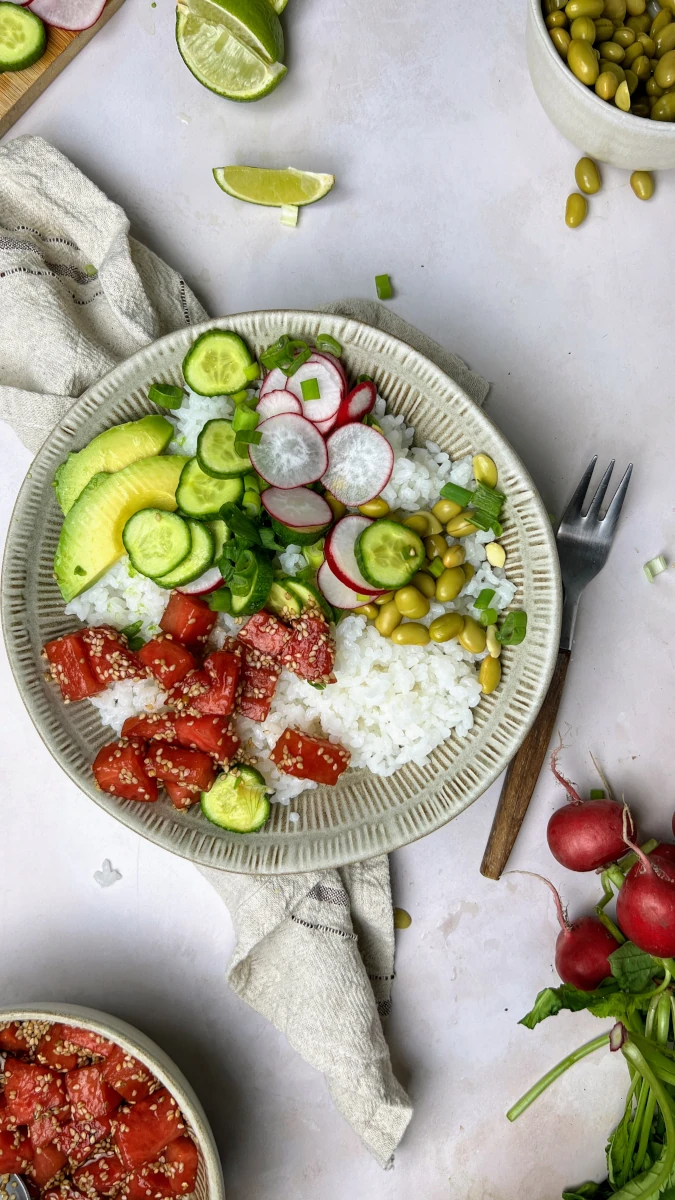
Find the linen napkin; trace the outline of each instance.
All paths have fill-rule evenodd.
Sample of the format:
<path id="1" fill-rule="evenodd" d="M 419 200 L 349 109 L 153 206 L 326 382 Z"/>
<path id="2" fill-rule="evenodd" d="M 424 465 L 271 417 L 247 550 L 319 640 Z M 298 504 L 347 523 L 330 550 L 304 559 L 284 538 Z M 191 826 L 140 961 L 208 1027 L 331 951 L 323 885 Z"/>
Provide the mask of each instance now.
<path id="1" fill-rule="evenodd" d="M 10 424 L 28 448 L 35 452 L 79 395 L 113 367 L 150 342 L 178 328 L 204 320 L 208 316 L 178 273 L 130 236 L 127 215 L 52 146 L 39 137 L 20 137 L 0 147 L 0 417 Z M 279 877 L 251 877 L 200 868 L 230 910 L 237 942 L 228 970 L 228 981 L 237 994 L 281 1030 L 306 1061 L 323 1073 L 334 1102 L 381 1166 L 387 1167 L 413 1113 L 407 1096 L 393 1074 L 380 1019 L 389 1013 L 394 966 L 394 936 L 388 858 L 382 857 L 339 869 Z M 328 305 L 325 311 L 347 315 L 388 331 L 430 357 L 480 405 L 489 386 L 454 356 L 375 301 L 347 300 Z"/>

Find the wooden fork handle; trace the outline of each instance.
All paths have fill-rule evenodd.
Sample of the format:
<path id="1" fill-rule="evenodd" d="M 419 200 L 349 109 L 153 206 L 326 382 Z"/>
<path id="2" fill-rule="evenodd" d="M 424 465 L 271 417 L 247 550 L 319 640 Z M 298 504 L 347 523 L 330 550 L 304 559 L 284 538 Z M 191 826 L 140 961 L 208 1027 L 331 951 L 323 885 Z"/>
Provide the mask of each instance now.
<path id="1" fill-rule="evenodd" d="M 524 742 L 509 765 L 480 870 L 485 877 L 496 880 L 500 878 L 511 853 L 538 779 L 553 733 L 570 659 L 570 651 L 561 649 L 558 653 L 557 661 L 550 686 L 540 711 Z"/>

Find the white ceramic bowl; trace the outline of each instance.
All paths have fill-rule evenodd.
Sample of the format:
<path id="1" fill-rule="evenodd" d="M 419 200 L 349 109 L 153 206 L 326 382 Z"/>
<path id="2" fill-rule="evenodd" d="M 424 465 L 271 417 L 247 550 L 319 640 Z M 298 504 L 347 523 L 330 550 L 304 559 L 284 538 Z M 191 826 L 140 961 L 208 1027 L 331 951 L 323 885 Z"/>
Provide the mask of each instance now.
<path id="1" fill-rule="evenodd" d="M 179 1105 L 193 1135 L 199 1151 L 199 1165 L 194 1200 L 226 1200 L 221 1165 L 213 1134 L 201 1104 L 187 1079 L 165 1052 L 142 1032 L 113 1016 L 89 1008 L 68 1004 L 41 1003 L 11 1008 L 0 1008 L 0 1024 L 29 1020 L 57 1022 L 94 1031 L 117 1044 L 144 1064 L 166 1087 Z"/>
<path id="2" fill-rule="evenodd" d="M 528 0 L 526 42 L 528 66 L 535 91 L 549 119 L 566 138 L 583 152 L 603 163 L 630 170 L 661 170 L 675 167 L 675 123 L 661 122 L 633 116 L 600 99 L 593 90 L 580 82 L 555 50 L 544 21 L 540 0 Z"/>

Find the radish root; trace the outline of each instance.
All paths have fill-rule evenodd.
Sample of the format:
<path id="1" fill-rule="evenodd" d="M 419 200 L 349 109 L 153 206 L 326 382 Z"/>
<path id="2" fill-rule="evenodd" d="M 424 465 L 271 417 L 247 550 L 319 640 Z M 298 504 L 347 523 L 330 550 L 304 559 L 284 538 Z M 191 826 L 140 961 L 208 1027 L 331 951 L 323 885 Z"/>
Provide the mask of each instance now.
<path id="1" fill-rule="evenodd" d="M 635 828 L 630 811 L 622 795 L 623 810 L 622 815 L 622 828 L 623 839 L 625 843 L 629 848 L 635 854 L 645 870 L 649 872 L 654 872 L 655 867 L 648 857 L 639 846 L 630 839 L 629 832 L 629 828 Z"/>
<path id="2" fill-rule="evenodd" d="M 558 770 L 558 759 L 564 747 L 562 736 L 560 736 L 560 742 L 558 746 L 551 754 L 550 765 L 553 774 L 555 778 L 565 789 L 568 795 L 569 802 L 576 804 L 584 803 L 574 787 Z"/>
<path id="3" fill-rule="evenodd" d="M 556 910 L 560 926 L 564 932 L 569 933 L 570 929 L 566 911 L 563 906 L 559 893 L 550 880 L 543 876 L 537 873 L 525 870 L 511 870 L 503 874 L 516 874 L 525 875 L 539 880 L 545 884 L 551 891 L 555 900 Z"/>
<path id="4" fill-rule="evenodd" d="M 615 799 L 613 791 L 609 783 L 600 766 L 596 760 L 592 752 L 589 752 L 596 771 L 605 789 L 609 799 L 613 800 Z"/>

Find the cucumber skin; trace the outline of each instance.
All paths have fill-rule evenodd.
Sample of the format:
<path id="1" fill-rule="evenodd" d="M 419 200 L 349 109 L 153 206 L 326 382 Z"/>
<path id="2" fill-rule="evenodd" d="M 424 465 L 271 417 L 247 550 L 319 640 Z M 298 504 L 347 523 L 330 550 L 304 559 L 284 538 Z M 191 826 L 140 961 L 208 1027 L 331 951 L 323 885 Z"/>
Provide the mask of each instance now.
<path id="1" fill-rule="evenodd" d="M 239 336 L 231 331 L 215 329 L 206 331 L 197 338 L 183 360 L 182 369 L 185 382 L 196 394 L 210 397 L 224 395 L 231 395 L 243 389 L 248 385 L 244 372 L 244 367 L 252 365 L 254 361 L 246 344 Z M 249 360 L 241 363 L 241 374 L 239 379 L 235 380 L 235 385 L 228 390 L 218 387 L 213 390 L 201 391 L 190 378 L 190 372 L 194 364 L 193 360 L 198 360 L 201 353 L 200 349 L 205 341 L 218 339 L 220 338 L 227 339 L 231 344 L 240 346 Z"/>
<path id="2" fill-rule="evenodd" d="M 233 483 L 238 481 L 240 484 L 239 495 L 236 497 L 232 496 L 226 501 L 222 501 L 216 510 L 198 514 L 190 511 L 181 506 L 180 499 L 181 486 L 184 488 L 190 486 L 187 482 L 183 485 L 183 476 L 192 462 L 197 462 L 196 458 L 188 460 L 183 469 L 176 492 L 176 500 L 180 514 L 192 519 L 206 521 L 220 519 L 220 511 L 223 503 L 239 503 L 244 493 L 244 486 L 241 477 L 231 480 L 223 480 L 222 483 Z"/>
<path id="3" fill-rule="evenodd" d="M 179 588 L 196 579 L 208 569 L 214 562 L 215 539 L 212 531 L 207 524 L 188 518 L 188 525 L 195 525 L 199 531 L 204 533 L 209 541 L 211 549 L 208 561 L 203 562 L 190 570 L 187 575 L 180 573 L 180 569 L 186 565 L 194 552 L 195 536 L 191 527 L 190 531 L 192 536 L 192 548 L 186 559 L 181 562 L 174 570 L 154 579 L 158 586 L 168 589 Z"/>
<path id="4" fill-rule="evenodd" d="M 218 776 L 210 792 L 201 792 L 201 808 L 203 813 L 209 821 L 219 827 L 235 833 L 243 834 L 256 832 L 262 828 L 269 818 L 270 808 L 269 797 L 265 794 L 261 795 L 260 804 L 262 811 L 262 818 L 246 829 L 233 828 L 232 822 L 214 819 L 212 805 L 209 801 L 211 794 L 220 790 L 218 786 L 221 780 L 225 781 L 222 786 L 228 787 L 227 782 L 233 772 L 227 771 Z M 266 787 L 264 777 L 254 768 L 235 764 L 235 770 L 246 779 L 250 776 L 255 777 L 250 781 L 262 789 Z"/>
<path id="5" fill-rule="evenodd" d="M 247 597 L 240 597 L 232 592 L 232 608 L 234 616 L 249 616 L 261 610 L 264 606 L 269 595 L 274 578 L 273 569 L 270 561 L 261 557 L 257 558 L 257 569 L 252 587 Z"/>
<path id="6" fill-rule="evenodd" d="M 270 519 L 272 527 L 278 539 L 284 546 L 295 545 L 302 546 L 311 545 L 325 535 L 330 525 L 314 530 L 309 533 L 304 533 L 298 530 L 284 525 L 271 517 Z"/>
<path id="7" fill-rule="evenodd" d="M 134 514 L 126 524 L 122 533 L 122 540 L 133 569 L 145 577 L 154 580 L 174 572 L 191 553 L 191 531 L 178 513 L 171 513 L 164 510 L 144 509 Z M 186 527 L 190 544 L 186 554 L 185 554 L 167 570 L 163 570 L 159 575 L 151 575 L 140 565 L 133 546 L 133 542 L 129 543 L 127 532 L 128 526 L 144 513 L 154 513 L 159 512 L 162 518 L 178 518 Z"/>
<path id="8" fill-rule="evenodd" d="M 336 619 L 335 611 L 316 586 L 310 583 L 289 579 L 287 582 L 289 590 L 301 601 L 304 610 L 310 610 L 314 607 L 318 607 L 328 621 L 334 623 Z M 307 593 L 312 597 L 313 604 L 307 598 Z"/>
<path id="9" fill-rule="evenodd" d="M 231 427 L 231 422 L 221 418 L 215 418 L 211 421 L 208 421 L 204 426 L 201 431 L 198 438 L 196 454 L 197 461 L 203 473 L 208 475 L 213 478 L 223 479 L 238 478 L 250 473 L 252 469 L 250 460 L 247 456 L 240 467 L 232 471 L 217 471 L 212 467 L 207 466 L 206 460 L 203 456 L 202 451 L 202 441 L 210 424 L 223 422 Z"/>
<path id="10" fill-rule="evenodd" d="M 366 528 L 357 538 L 354 549 L 358 567 L 365 579 L 373 586 L 390 591 L 406 586 L 417 571 L 419 571 L 426 555 L 423 541 L 411 530 L 406 528 L 406 535 L 411 546 L 419 542 L 419 550 L 416 545 L 417 553 L 414 567 L 412 563 L 407 574 L 403 573 L 403 562 L 400 581 L 391 580 L 383 583 L 381 580 L 377 580 L 368 566 L 367 557 L 368 552 L 363 550 L 362 541 L 365 535 L 384 523 L 391 525 L 397 532 L 402 527 L 395 522 L 382 518 Z"/>
<path id="11" fill-rule="evenodd" d="M 29 51 L 23 59 L 17 59 L 10 62 L 0 57 L 0 73 L 24 70 L 38 61 L 45 53 L 47 41 L 47 33 L 45 25 L 37 15 L 29 11 L 24 12 L 23 7 L 12 4 L 11 7 L 24 15 L 17 18 L 22 21 L 29 18 L 37 37 L 34 49 Z"/>

